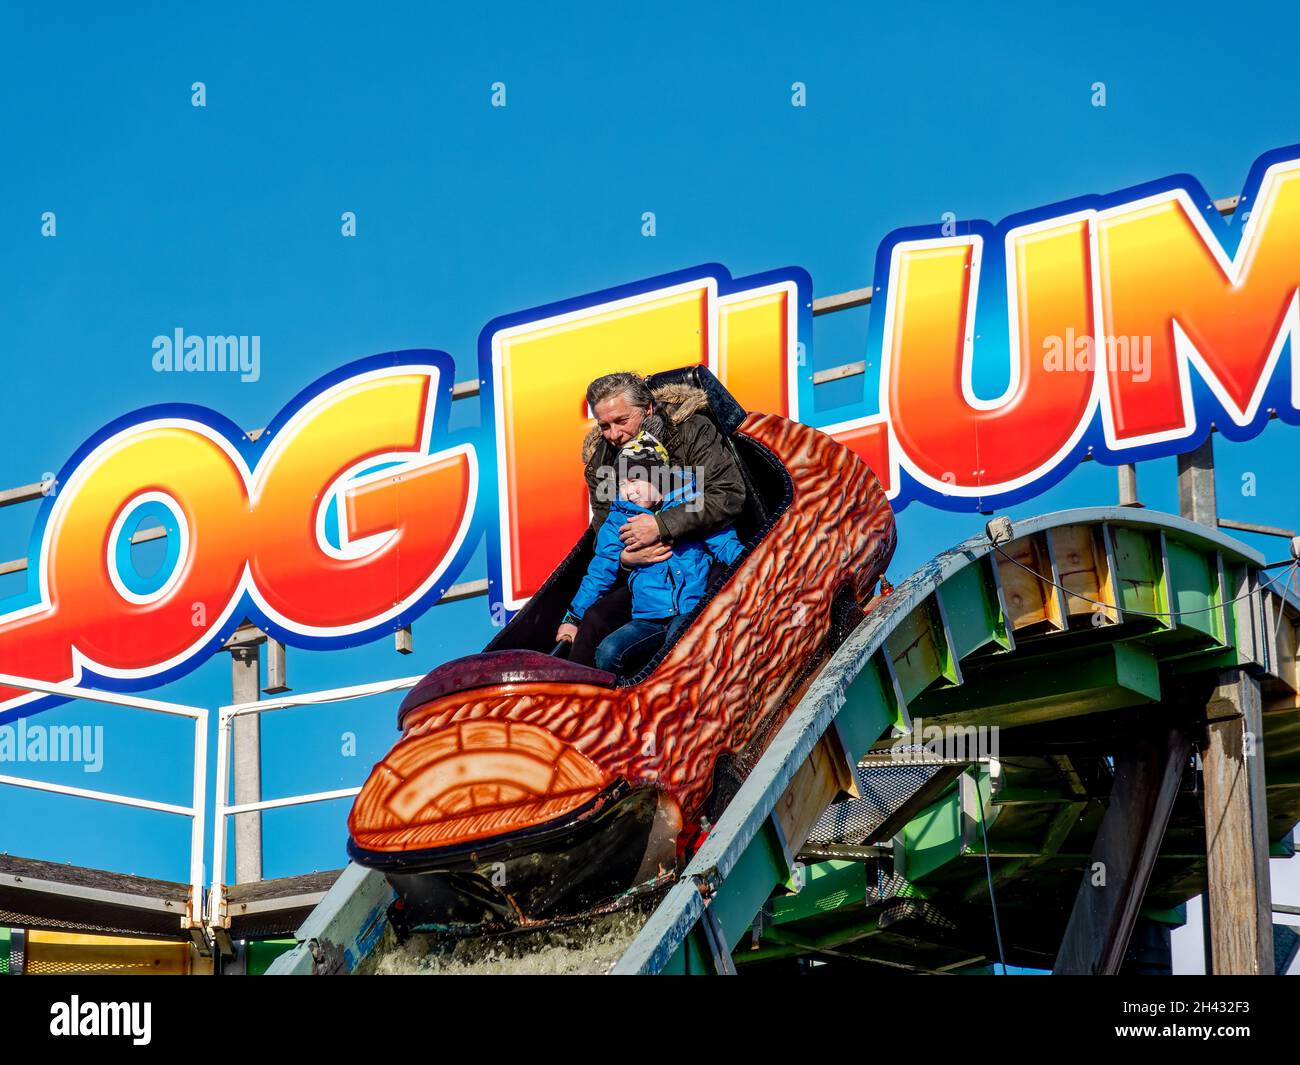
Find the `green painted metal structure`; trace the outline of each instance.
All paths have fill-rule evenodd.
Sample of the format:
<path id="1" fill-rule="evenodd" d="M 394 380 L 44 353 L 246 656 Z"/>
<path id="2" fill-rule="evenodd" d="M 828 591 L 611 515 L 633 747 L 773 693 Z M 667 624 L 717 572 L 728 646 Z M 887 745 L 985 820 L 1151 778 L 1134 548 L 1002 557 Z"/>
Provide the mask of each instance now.
<path id="1" fill-rule="evenodd" d="M 935 558 L 880 602 L 823 671 L 690 864 L 614 971 L 622 973 L 705 973 L 788 964 L 790 959 L 816 958 L 919 971 L 974 971 L 1000 956 L 988 886 L 991 876 L 1005 960 L 1015 966 L 1051 968 L 1107 800 L 1114 754 L 1176 722 L 1196 733 L 1219 670 L 1242 666 L 1261 678 L 1265 729 L 1255 751 L 1265 759 L 1269 831 L 1275 854 L 1289 854 L 1291 829 L 1300 818 L 1300 706 L 1297 702 L 1296 624 L 1300 607 L 1280 590 L 1290 572 L 1264 573 L 1264 559 L 1246 546 L 1182 518 L 1129 508 L 1092 508 L 1016 522 L 1009 542 L 996 547 L 983 535 Z M 886 845 L 847 860 L 791 861 L 800 848 L 779 812 L 797 800 L 798 773 L 829 732 L 859 766 L 859 780 L 896 771 L 901 757 L 954 761 L 952 747 L 992 739 L 996 754 L 976 759 Z M 1179 924 L 1182 902 L 1205 888 L 1205 837 L 1196 772 L 1189 765 L 1145 898 L 1147 918 Z"/>
<path id="2" fill-rule="evenodd" d="M 1256 745 L 1265 765 L 1270 839 L 1282 855 L 1300 815 L 1300 671 L 1295 658 L 1300 604 L 1280 589 L 1292 571 L 1267 572 L 1258 552 L 1213 530 L 1172 515 L 1116 506 L 1067 511 L 1016 522 L 1003 543 L 976 536 L 936 557 L 878 602 L 813 682 L 710 834 L 614 969 L 615 973 L 709 973 L 780 968 L 809 958 L 926 972 L 985 972 L 1000 953 L 1010 965 L 1050 969 L 1109 795 L 1114 756 L 1176 722 L 1196 736 L 1219 671 L 1239 666 L 1260 678 L 1265 732 Z M 378 942 L 391 889 L 378 875 L 350 866 L 298 933 L 299 944 L 270 965 L 270 973 L 353 971 Z M 1152 921 L 1180 923 L 1182 902 L 1205 888 L 1206 851 L 1197 772 L 1189 763 L 1146 894 L 1144 914 Z M 878 781 L 895 792 L 893 815 L 864 838 L 815 846 L 806 841 L 816 822 L 849 808 L 852 789 L 872 791 Z M 931 783 L 898 797 L 899 766 L 922 766 Z"/>
<path id="3" fill-rule="evenodd" d="M 296 945 L 296 940 L 283 938 L 248 941 L 245 948 L 246 954 L 245 975 L 264 975 L 274 961 Z"/>

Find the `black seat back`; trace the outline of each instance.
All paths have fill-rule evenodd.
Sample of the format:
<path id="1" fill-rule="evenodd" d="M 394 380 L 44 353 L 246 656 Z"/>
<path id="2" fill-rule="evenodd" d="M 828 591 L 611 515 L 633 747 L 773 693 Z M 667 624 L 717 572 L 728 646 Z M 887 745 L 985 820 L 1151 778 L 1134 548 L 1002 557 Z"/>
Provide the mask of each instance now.
<path id="1" fill-rule="evenodd" d="M 742 436 L 740 448 L 734 435 L 748 414 L 714 375 L 704 366 L 693 366 L 652 375 L 648 380 L 652 391 L 670 384 L 683 384 L 702 389 L 708 400 L 708 408 L 700 413 L 712 421 L 739 467 L 747 489 L 744 513 L 736 523 L 738 535 L 747 545 L 767 524 L 774 511 L 781 508 L 788 494 L 788 482 L 783 471 L 765 450 Z M 580 584 L 592 556 L 595 537 L 589 529 L 542 586 L 484 649 L 488 651 L 522 648 L 547 651 L 553 646 L 555 632 Z"/>
<path id="2" fill-rule="evenodd" d="M 703 366 L 690 366 L 653 375 L 647 379 L 652 392 L 666 385 L 683 384 L 703 390 L 708 400 L 707 415 L 718 430 L 740 471 L 746 487 L 745 510 L 739 523 L 741 539 L 747 540 L 752 533 L 764 525 L 768 516 L 768 509 L 754 482 L 750 469 L 737 448 L 733 435 L 748 414 L 731 395 L 711 371 Z"/>
<path id="3" fill-rule="evenodd" d="M 722 434 L 729 437 L 742 423 L 747 413 L 707 368 L 702 366 L 690 366 L 652 375 L 647 379 L 652 392 L 667 385 L 682 384 L 697 388 L 704 392 L 708 398 L 710 418 Z"/>

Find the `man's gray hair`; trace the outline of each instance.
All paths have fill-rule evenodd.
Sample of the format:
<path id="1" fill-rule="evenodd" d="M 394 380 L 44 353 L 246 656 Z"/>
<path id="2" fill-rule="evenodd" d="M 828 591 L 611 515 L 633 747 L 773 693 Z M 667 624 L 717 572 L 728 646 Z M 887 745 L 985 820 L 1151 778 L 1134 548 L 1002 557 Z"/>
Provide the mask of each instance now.
<path id="1" fill-rule="evenodd" d="M 647 380 L 640 375 L 632 372 L 617 372 L 600 377 L 591 382 L 586 391 L 586 400 L 593 412 L 597 404 L 620 394 L 625 395 L 629 404 L 647 411 L 653 405 L 653 397 Z"/>

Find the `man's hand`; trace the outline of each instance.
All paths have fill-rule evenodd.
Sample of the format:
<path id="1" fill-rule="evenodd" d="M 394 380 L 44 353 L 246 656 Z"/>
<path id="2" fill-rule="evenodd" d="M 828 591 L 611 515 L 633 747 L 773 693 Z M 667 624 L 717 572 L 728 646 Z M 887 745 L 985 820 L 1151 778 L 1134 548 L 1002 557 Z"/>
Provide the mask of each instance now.
<path id="1" fill-rule="evenodd" d="M 619 530 L 620 537 L 626 548 L 641 548 L 648 547 L 660 541 L 660 533 L 656 520 L 649 514 L 637 514 L 632 517 Z"/>
<path id="2" fill-rule="evenodd" d="M 667 544 L 659 542 L 648 547 L 640 548 L 624 548 L 620 555 L 620 562 L 624 565 L 630 567 L 639 567 L 665 561 L 672 556 L 672 548 Z"/>
<path id="3" fill-rule="evenodd" d="M 571 623 L 562 623 L 557 630 L 555 638 L 557 642 L 567 642 L 572 643 L 576 638 L 578 631 L 578 627 Z"/>

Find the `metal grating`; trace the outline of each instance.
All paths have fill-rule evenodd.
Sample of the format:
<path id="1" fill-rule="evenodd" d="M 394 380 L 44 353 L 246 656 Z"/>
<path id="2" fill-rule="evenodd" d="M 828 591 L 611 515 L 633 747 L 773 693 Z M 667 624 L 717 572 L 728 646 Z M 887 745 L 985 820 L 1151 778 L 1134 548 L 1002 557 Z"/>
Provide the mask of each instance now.
<path id="1" fill-rule="evenodd" d="M 866 884 L 865 901 L 867 905 L 882 903 L 895 898 L 906 897 L 915 890 L 908 880 L 894 871 L 892 859 L 866 864 Z"/>
<path id="2" fill-rule="evenodd" d="M 49 960 L 42 959 L 31 962 L 25 971 L 25 975 L 151 975 L 159 971 L 158 964 L 150 959 L 131 962 L 121 960 L 103 961 L 75 960 L 77 961 Z"/>
<path id="3" fill-rule="evenodd" d="M 0 932 L 4 932 L 4 938 L 0 940 L 0 975 L 24 975 L 26 931 L 19 928 L 6 928 L 0 925 Z"/>
<path id="4" fill-rule="evenodd" d="M 855 771 L 860 798 L 830 804 L 809 835 L 807 842 L 813 844 L 860 844 L 901 807 L 942 768 L 942 763 L 923 763 L 903 761 L 898 764 L 857 764 Z"/>
<path id="5" fill-rule="evenodd" d="M 935 931 L 956 931 L 957 925 L 930 902 L 921 899 L 899 898 L 882 907 L 879 917 L 879 927 L 882 932 L 894 925 L 909 922 L 917 922 Z"/>
<path id="6" fill-rule="evenodd" d="M 232 938 L 249 939 L 260 939 L 291 934 L 298 929 L 314 909 L 314 904 L 308 904 L 288 910 L 261 913 L 247 917 L 236 917 L 231 919 L 230 933 Z"/>
<path id="7" fill-rule="evenodd" d="M 175 933 L 161 934 L 155 931 L 141 929 L 137 927 L 122 927 L 79 921 L 62 920 L 42 914 L 29 913 L 0 908 L 0 925 L 21 927 L 31 929 L 91 934 L 99 934 L 148 937 L 171 940 L 187 940 L 189 936 L 178 928 Z"/>

